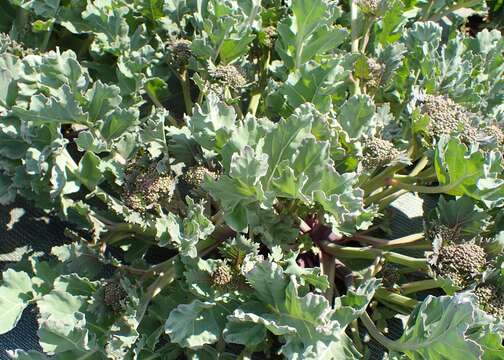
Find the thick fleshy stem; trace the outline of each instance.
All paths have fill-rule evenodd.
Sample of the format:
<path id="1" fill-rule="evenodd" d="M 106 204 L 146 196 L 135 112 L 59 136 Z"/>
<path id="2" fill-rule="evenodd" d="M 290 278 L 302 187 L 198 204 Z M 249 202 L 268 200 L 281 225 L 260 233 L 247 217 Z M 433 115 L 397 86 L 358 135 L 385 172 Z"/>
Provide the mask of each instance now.
<path id="1" fill-rule="evenodd" d="M 261 59 L 260 65 L 259 80 L 259 84 L 257 88 L 253 91 L 251 97 L 248 107 L 248 112 L 252 114 L 252 115 L 256 115 L 257 111 L 263 91 L 267 83 L 267 71 L 270 61 L 271 55 L 271 51 L 267 51 L 267 53 L 263 59 Z"/>
<path id="2" fill-rule="evenodd" d="M 324 295 L 331 305 L 335 296 L 339 296 L 335 283 L 336 266 L 335 257 L 332 255 L 327 253 L 321 252 L 319 256 L 320 256 L 320 267 L 322 275 L 326 275 L 329 281 L 330 286 L 329 286 Z"/>
<path id="3" fill-rule="evenodd" d="M 369 42 L 371 30 L 373 26 L 375 21 L 375 17 L 372 17 L 366 20 L 368 21 L 366 22 L 364 34 L 360 48 L 360 53 L 365 54 L 367 46 Z"/>
<path id="4" fill-rule="evenodd" d="M 400 190 L 382 199 L 379 204 L 379 211 L 381 211 L 385 209 L 391 204 L 402 196 L 408 193 L 408 191 L 406 190 Z"/>
<path id="5" fill-rule="evenodd" d="M 407 166 L 404 164 L 400 164 L 398 165 L 390 166 L 381 171 L 379 174 L 371 178 L 364 183 L 358 186 L 365 191 L 365 196 L 367 197 L 377 189 L 381 188 L 385 185 L 385 181 L 398 171 L 402 169 Z"/>
<path id="6" fill-rule="evenodd" d="M 351 322 L 349 327 L 352 339 L 357 350 L 362 354 L 364 351 L 364 347 L 362 342 L 360 336 L 357 319 Z"/>
<path id="7" fill-rule="evenodd" d="M 388 338 L 378 329 L 369 316 L 367 312 L 364 312 L 360 317 L 360 319 L 367 330 L 372 337 L 382 345 L 388 349 L 394 351 L 403 352 L 408 349 L 395 341 Z"/>
<path id="8" fill-rule="evenodd" d="M 359 37 L 357 32 L 358 28 L 358 23 L 359 11 L 358 7 L 357 0 L 351 0 L 351 5 L 350 3 L 351 9 L 351 51 L 355 53 L 359 52 Z"/>
<path id="9" fill-rule="evenodd" d="M 445 185 L 433 186 L 411 185 L 413 184 L 404 183 L 397 179 L 391 178 L 386 180 L 386 184 L 397 188 L 413 192 L 423 193 L 430 194 L 447 193 L 451 191 L 457 187 L 465 181 L 469 176 L 465 176 L 450 184 Z"/>
<path id="10" fill-rule="evenodd" d="M 182 73 L 181 73 L 179 78 L 182 90 L 184 101 L 187 116 L 191 116 L 192 114 L 193 102 L 192 102 L 190 90 L 190 83 L 188 77 L 188 72 L 186 68 L 185 68 Z"/>
<path id="11" fill-rule="evenodd" d="M 424 232 L 418 233 L 391 240 L 383 239 L 365 235 L 355 234 L 352 238 L 359 241 L 369 243 L 373 245 L 374 247 L 387 248 L 406 245 L 406 244 L 410 244 L 416 242 L 425 238 Z"/>
<path id="12" fill-rule="evenodd" d="M 407 308 L 412 309 L 418 304 L 418 301 L 414 299 L 392 292 L 384 288 L 378 288 L 375 293 L 375 298 L 380 301 L 381 300 Z"/>
<path id="13" fill-rule="evenodd" d="M 376 257 L 383 256 L 388 262 L 416 269 L 428 269 L 428 263 L 426 258 L 416 258 L 394 252 L 382 250 L 370 247 L 352 247 L 337 245 L 326 240 L 319 243 L 323 251 L 341 258 L 342 257 L 374 260 Z"/>
<path id="14" fill-rule="evenodd" d="M 422 291 L 438 288 L 442 288 L 447 284 L 448 280 L 444 279 L 426 279 L 428 280 L 423 280 L 406 283 L 400 286 L 400 290 L 402 294 L 406 295 Z"/>

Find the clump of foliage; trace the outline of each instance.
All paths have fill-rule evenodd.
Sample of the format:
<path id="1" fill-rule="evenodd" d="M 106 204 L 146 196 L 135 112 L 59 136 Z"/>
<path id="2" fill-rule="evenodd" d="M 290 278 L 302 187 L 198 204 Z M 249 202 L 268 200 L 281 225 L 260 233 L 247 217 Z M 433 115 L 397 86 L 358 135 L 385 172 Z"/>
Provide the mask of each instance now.
<path id="1" fill-rule="evenodd" d="M 504 359 L 502 305 L 504 242 L 504 169 L 502 160 L 504 115 L 504 39 L 497 29 L 498 4 L 473 1 L 330 0 L 165 2 L 124 0 L 57 2 L 35 1 L 5 1 L 0 4 L 0 204 L 7 205 L 20 198 L 67 223 L 69 241 L 45 254 L 27 250 L 20 262 L 5 267 L 0 287 L 0 335 L 16 327 L 27 306 L 36 308 L 40 351 L 12 350 L 10 356 L 17 359 L 138 359 L 215 358 L 360 359 L 371 354 L 367 335 L 384 346 L 390 359 Z M 390 240 L 391 206 L 405 194 L 437 197 L 435 209 L 424 208 L 425 231 Z M 400 339 L 392 340 L 385 335 L 388 319 L 407 318 Z M 488 28 L 473 27 L 475 19 L 489 19 Z"/>

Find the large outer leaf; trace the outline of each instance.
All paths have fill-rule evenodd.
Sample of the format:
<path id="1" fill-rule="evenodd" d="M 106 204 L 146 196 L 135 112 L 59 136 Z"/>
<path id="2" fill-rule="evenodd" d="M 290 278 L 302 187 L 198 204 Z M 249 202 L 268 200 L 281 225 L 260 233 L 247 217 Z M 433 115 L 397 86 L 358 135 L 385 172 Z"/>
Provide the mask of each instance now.
<path id="1" fill-rule="evenodd" d="M 417 307 L 411 316 L 403 335 L 398 341 L 408 359 L 415 360 L 444 360 L 459 359 L 476 360 L 481 358 L 483 351 L 480 345 L 474 340 L 467 336 L 468 330 L 475 325 L 477 314 L 477 306 L 473 295 L 466 293 L 459 293 L 452 297 L 448 296 L 437 297 L 429 296 Z"/>
<path id="2" fill-rule="evenodd" d="M 85 21 L 84 26 L 72 28 L 69 25 L 71 31 L 80 32 L 92 32 L 95 38 L 91 49 L 98 52 L 109 52 L 115 55 L 119 55 L 120 51 L 128 49 L 130 42 L 130 37 L 128 36 L 129 28 L 125 17 L 129 10 L 126 6 L 113 5 L 107 1 L 102 2 L 89 2 L 85 10 L 81 15 L 83 20 Z"/>
<path id="3" fill-rule="evenodd" d="M 249 224 L 257 231 L 261 231 L 261 221 L 255 222 L 254 219 L 265 218 L 264 214 L 258 214 L 258 207 L 272 211 L 272 206 L 276 198 L 296 199 L 307 205 L 318 203 L 328 212 L 326 221 L 333 225 L 333 231 L 340 233 L 351 233 L 356 229 L 365 229 L 374 217 L 374 212 L 363 208 L 363 191 L 355 187 L 357 180 L 354 174 L 339 175 L 333 167 L 329 151 L 330 143 L 326 141 L 316 141 L 311 131 L 316 112 L 312 105 L 305 104 L 301 106 L 288 118 L 267 129 L 252 132 L 253 136 L 243 140 L 257 143 L 250 145 L 238 144 L 224 147 L 226 156 L 231 156 L 231 160 L 229 176 L 221 176 L 218 181 L 206 184 L 207 188 L 212 196 L 220 201 L 227 223 L 238 231 L 243 231 Z M 358 107 L 355 111 L 357 117 L 361 116 L 364 126 L 369 123 L 374 113 L 364 112 Z M 345 113 L 349 121 L 352 114 L 349 108 Z M 228 153 L 241 147 L 241 152 Z M 265 133 L 264 139 L 254 136 Z"/>
<path id="4" fill-rule="evenodd" d="M 15 105 L 12 109 L 13 113 L 24 121 L 32 121 L 37 124 L 45 123 L 64 124 L 87 124 L 88 120 L 87 116 L 83 111 L 76 99 L 69 86 L 63 85 L 60 97 L 56 98 L 52 97 L 48 98 L 43 95 L 35 95 L 31 100 L 29 109 L 24 109 Z"/>
<path id="5" fill-rule="evenodd" d="M 235 123 L 236 115 L 234 109 L 219 101 L 218 97 L 213 94 L 209 94 L 203 107 L 196 105 L 193 116 L 187 119 L 188 126 L 197 142 L 203 147 L 210 150 L 214 150 L 222 148 L 231 136 L 231 132 L 235 129 Z"/>
<path id="6" fill-rule="evenodd" d="M 229 321 L 224 335 L 229 342 L 244 343 L 238 339 L 251 331 L 254 336 L 253 345 L 260 344 L 265 335 L 260 326 L 265 328 L 274 334 L 283 336 L 285 343 L 280 352 L 289 359 L 356 359 L 360 357 L 344 333 L 345 324 L 340 324 L 334 317 L 334 313 L 328 302 L 323 296 L 309 293 L 301 298 L 298 293 L 299 287 L 295 275 L 287 276 L 277 264 L 267 261 L 255 261 L 248 257 L 244 266 L 245 275 L 249 283 L 255 291 L 255 300 L 249 302 L 234 311 L 233 315 L 228 317 Z"/>
<path id="7" fill-rule="evenodd" d="M 11 269 L 7 269 L 3 274 L 3 283 L 0 287 L 0 309 L 2 309 L 2 314 L 0 317 L 0 334 L 4 334 L 14 328 L 21 317 L 23 311 L 28 305 L 32 297 L 32 284 L 30 278 L 26 272 L 17 272 Z"/>
<path id="8" fill-rule="evenodd" d="M 269 168 L 263 183 L 266 191 L 269 189 L 274 176 L 281 162 L 287 160 L 291 160 L 295 152 L 299 147 L 303 139 L 311 136 L 311 126 L 313 119 L 312 111 L 309 106 L 302 106 L 291 116 L 287 120 L 283 120 L 273 129 L 265 137 L 263 152 L 269 156 Z"/>
<path id="9" fill-rule="evenodd" d="M 81 91 L 85 90 L 89 84 L 90 78 L 86 69 L 81 66 L 77 60 L 77 56 L 73 51 L 69 50 L 62 53 L 51 51 L 42 55 L 32 55 L 25 57 L 22 61 L 22 69 L 19 73 L 20 80 L 19 87 L 20 94 L 30 96 L 39 90 L 43 89 L 43 93 L 49 91 L 50 96 L 62 97 L 62 86 L 67 85 L 73 94 L 77 94 Z"/>
<path id="10" fill-rule="evenodd" d="M 189 304 L 181 304 L 170 313 L 165 325 L 165 332 L 170 335 L 171 341 L 178 344 L 183 347 L 196 348 L 200 347 L 206 344 L 211 344 L 217 342 L 225 325 L 225 320 L 228 313 L 225 307 L 217 303 L 196 300 Z"/>
<path id="11" fill-rule="evenodd" d="M 283 95 L 291 108 L 296 108 L 304 103 L 311 102 L 320 112 L 329 112 L 332 107 L 331 95 L 338 92 L 347 79 L 348 73 L 339 63 L 339 61 L 335 60 L 322 64 L 318 64 L 312 61 L 305 63 L 296 70 L 289 74 L 288 78 L 279 91 Z"/>
<path id="12" fill-rule="evenodd" d="M 375 111 L 375 106 L 372 99 L 366 95 L 355 95 L 357 96 L 350 97 L 342 106 L 339 113 L 338 120 L 344 131 L 353 139 L 359 138 L 363 133 L 372 128 Z"/>
<path id="13" fill-rule="evenodd" d="M 106 114 L 116 109 L 123 99 L 119 96 L 120 90 L 117 86 L 113 85 L 105 85 L 99 79 L 87 93 L 86 97 L 91 100 L 87 107 L 88 112 L 90 121 L 95 121 L 104 118 Z"/>
<path id="14" fill-rule="evenodd" d="M 470 152 L 466 146 L 454 138 L 443 137 L 439 142 L 435 154 L 435 168 L 438 179 L 441 184 L 458 184 L 456 187 L 447 192 L 452 195 L 466 195 L 473 198 L 484 201 L 488 207 L 498 206 L 504 202 L 504 180 L 500 179 L 502 155 L 497 152 L 483 153 L 479 151 Z"/>
<path id="15" fill-rule="evenodd" d="M 80 311 L 83 309 L 85 302 L 83 298 L 72 295 L 64 291 L 55 290 L 41 298 L 37 303 L 40 313 L 39 324 L 40 328 L 38 333 L 41 345 L 45 352 L 49 354 L 53 354 L 68 351 L 86 351 L 90 349 L 89 344 L 89 334 L 85 327 L 86 323 L 85 315 Z"/>
<path id="16" fill-rule="evenodd" d="M 6 66 L 2 66 L 2 61 L 0 61 L 0 115 L 4 111 L 9 108 L 14 104 L 17 94 L 17 88 L 15 80 L 17 79 L 17 74 L 13 73 L 11 68 Z M 6 54 L 2 57 L 7 58 L 11 56 Z"/>
<path id="17" fill-rule="evenodd" d="M 300 68 L 303 64 L 312 59 L 317 55 L 331 51 L 340 45 L 346 37 L 348 33 L 346 29 L 337 29 L 331 27 L 333 21 L 339 16 L 340 12 L 334 3 L 324 0 L 299 0 L 292 3 L 293 16 L 287 19 L 278 26 L 278 30 L 280 38 L 276 45 L 276 49 L 287 66 L 291 68 Z"/>

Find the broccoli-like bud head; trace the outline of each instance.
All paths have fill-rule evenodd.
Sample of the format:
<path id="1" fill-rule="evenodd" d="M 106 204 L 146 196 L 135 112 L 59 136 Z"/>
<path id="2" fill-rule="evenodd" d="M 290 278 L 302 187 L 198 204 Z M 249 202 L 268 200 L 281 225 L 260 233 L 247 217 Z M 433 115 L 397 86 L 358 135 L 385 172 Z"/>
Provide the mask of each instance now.
<path id="1" fill-rule="evenodd" d="M 206 197 L 207 193 L 203 188 L 204 181 L 206 176 L 207 176 L 213 179 L 217 179 L 218 175 L 214 172 L 208 169 L 203 166 L 198 165 L 189 168 L 184 172 L 180 178 L 179 185 L 179 189 L 184 199 L 187 194 L 196 199 L 201 199 Z"/>
<path id="2" fill-rule="evenodd" d="M 426 239 L 432 242 L 434 239 L 439 238 L 442 244 L 453 244 L 459 242 L 460 238 L 461 238 L 460 233 L 460 227 L 450 227 L 443 224 L 436 223 L 427 231 L 426 235 Z"/>
<path id="3" fill-rule="evenodd" d="M 435 265 L 435 269 L 437 274 L 443 277 L 451 279 L 456 286 L 464 288 L 471 284 L 474 279 L 483 271 L 487 262 L 487 255 L 485 250 L 480 246 L 475 244 L 468 243 L 464 244 L 458 244 L 445 246 L 440 249 L 437 261 Z"/>
<path id="4" fill-rule="evenodd" d="M 171 64 L 177 68 L 182 68 L 187 65 L 192 55 L 191 47 L 191 41 L 184 39 L 179 39 L 174 41 L 168 45 L 169 56 L 169 60 Z"/>
<path id="5" fill-rule="evenodd" d="M 369 87 L 376 88 L 380 85 L 383 73 L 385 66 L 377 61 L 373 58 L 367 58 L 367 63 L 369 71 L 370 78 L 366 80 Z"/>
<path id="6" fill-rule="evenodd" d="M 226 264 L 220 264 L 215 270 L 212 274 L 212 277 L 211 277 L 213 285 L 216 286 L 220 287 L 228 285 L 233 279 L 233 273 L 231 268 Z"/>
<path id="7" fill-rule="evenodd" d="M 244 76 L 240 70 L 236 66 L 232 65 L 219 65 L 209 70 L 209 73 L 213 80 L 224 86 L 228 86 L 234 89 L 239 90 L 245 86 L 247 82 Z"/>
<path id="8" fill-rule="evenodd" d="M 478 299 L 478 302 L 481 308 L 486 312 L 493 315 L 497 318 L 502 319 L 504 318 L 504 297 L 494 285 L 490 284 L 484 284 L 477 287 L 475 291 L 475 294 Z"/>
<path id="9" fill-rule="evenodd" d="M 124 309 L 124 301 L 127 297 L 127 293 L 120 283 L 116 281 L 109 281 L 104 287 L 104 301 L 105 305 L 109 308 L 115 313 L 121 313 Z"/>
<path id="10" fill-rule="evenodd" d="M 138 170 L 130 171 L 126 170 L 127 176 L 127 182 L 123 197 L 124 197 L 126 205 L 138 212 L 145 212 L 146 208 L 154 204 L 168 204 L 175 188 L 176 182 L 171 176 L 159 174 L 155 167 L 152 166 L 143 172 L 139 172 Z"/>
<path id="11" fill-rule="evenodd" d="M 450 135 L 457 132 L 460 132 L 461 140 L 467 143 L 472 143 L 476 142 L 477 136 L 477 129 L 472 126 L 469 119 L 470 113 L 462 107 L 446 96 L 432 95 L 426 95 L 421 110 L 422 113 L 428 115 L 430 119 L 427 129 L 431 135 L 438 138 L 444 135 Z"/>
<path id="12" fill-rule="evenodd" d="M 368 169 L 372 169 L 378 167 L 384 166 L 388 164 L 399 157 L 400 153 L 394 146 L 394 144 L 387 140 L 385 140 L 378 138 L 374 137 L 365 141 L 362 162 L 364 168 Z"/>
<path id="13" fill-rule="evenodd" d="M 383 267 L 381 271 L 382 279 L 382 283 L 384 287 L 389 288 L 389 289 L 394 287 L 394 285 L 399 283 L 400 279 L 400 274 L 398 270 L 395 266 L 386 263 Z"/>
<path id="14" fill-rule="evenodd" d="M 264 28 L 262 33 L 260 34 L 259 39 L 260 43 L 267 48 L 273 48 L 276 40 L 278 36 L 277 29 L 273 26 L 269 26 L 265 28 Z"/>
<path id="15" fill-rule="evenodd" d="M 358 5 L 364 13 L 369 14 L 376 14 L 379 6 L 380 4 L 380 0 L 360 0 L 359 2 L 358 0 Z"/>
<path id="16" fill-rule="evenodd" d="M 217 174 L 203 166 L 193 166 L 188 169 L 182 176 L 182 180 L 186 183 L 192 187 L 196 188 L 200 188 L 203 184 L 205 179 L 205 176 L 209 176 L 210 178 L 217 179 Z"/>
<path id="17" fill-rule="evenodd" d="M 489 126 L 485 129 L 486 136 L 487 135 L 492 138 L 499 147 L 504 147 L 504 131 L 498 125 L 494 124 L 493 124 Z"/>

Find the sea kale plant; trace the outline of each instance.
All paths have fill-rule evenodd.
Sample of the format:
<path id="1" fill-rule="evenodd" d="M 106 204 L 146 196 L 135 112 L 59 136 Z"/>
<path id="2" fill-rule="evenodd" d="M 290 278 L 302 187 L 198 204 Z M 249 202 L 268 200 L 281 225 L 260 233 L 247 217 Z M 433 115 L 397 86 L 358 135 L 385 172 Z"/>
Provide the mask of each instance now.
<path id="1" fill-rule="evenodd" d="M 5 206 L 19 200 L 65 222 L 68 241 L 45 253 L 27 250 L 20 261 L 6 265 L 0 284 L 0 335 L 14 329 L 24 312 L 35 311 L 38 327 L 39 350 L 7 349 L 13 359 L 372 359 L 378 341 L 389 359 L 504 359 L 504 177 L 502 155 L 504 148 L 504 38 L 498 28 L 498 1 L 448 0 L 197 0 L 78 0 L 72 1 L 0 0 L 0 204 Z M 393 239 L 389 230 L 395 216 L 391 209 L 402 196 L 421 196 L 438 204 L 424 209 L 424 231 Z M 386 329 L 402 319 L 401 335 L 392 340 Z"/>

